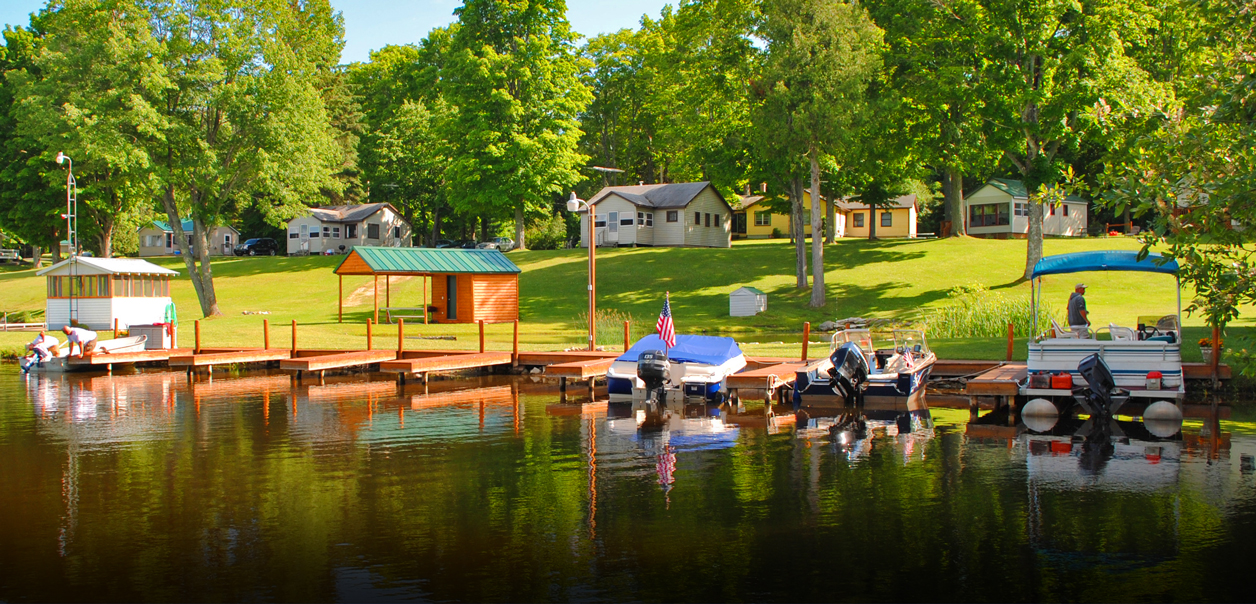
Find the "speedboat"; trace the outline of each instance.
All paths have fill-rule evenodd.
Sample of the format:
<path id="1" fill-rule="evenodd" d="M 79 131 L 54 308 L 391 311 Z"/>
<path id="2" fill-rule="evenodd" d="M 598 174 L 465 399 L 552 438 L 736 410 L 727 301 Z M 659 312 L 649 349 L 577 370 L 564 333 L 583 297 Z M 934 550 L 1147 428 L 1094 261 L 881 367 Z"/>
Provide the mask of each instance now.
<path id="1" fill-rule="evenodd" d="M 849 329 L 833 334 L 829 358 L 810 363 L 797 372 L 794 393 L 794 404 L 805 412 L 807 408 L 831 408 L 860 407 L 867 419 L 896 421 L 906 433 L 919 423 L 931 428 L 932 424 L 925 401 L 925 386 L 937 356 L 928 347 L 922 330 L 892 330 L 892 346 L 875 348 L 872 331 L 865 329 Z"/>
<path id="2" fill-rule="evenodd" d="M 676 335 L 676 346 L 667 347 L 657 335 L 651 334 L 639 340 L 612 363 L 607 372 L 608 395 L 611 402 L 643 401 L 658 394 L 659 402 L 690 403 L 702 401 L 715 404 L 722 403 L 727 397 L 726 377 L 746 367 L 746 358 L 733 338 L 696 335 Z M 646 378 L 656 378 L 659 382 L 652 388 L 647 387 Z M 638 372 L 643 368 L 652 375 L 644 376 Z"/>
<path id="3" fill-rule="evenodd" d="M 1092 372 L 1086 369 L 1102 364 L 1102 374 L 1113 383 L 1104 385 L 1104 389 L 1120 389 L 1125 396 L 1147 402 L 1158 400 L 1181 401 L 1185 395 L 1181 356 L 1181 300 L 1179 279 L 1177 313 L 1139 316 L 1133 327 L 1110 324 L 1085 338 L 1054 323 L 1028 344 L 1027 376 L 1020 385 L 1020 393 L 1024 399 L 1043 398 L 1056 404 L 1063 410 L 1073 404 L 1079 394 L 1073 390 L 1088 388 Z M 1156 253 L 1140 260 L 1135 251 L 1091 251 L 1045 257 L 1036 264 L 1032 276 L 1034 286 L 1030 305 L 1035 318 L 1034 333 L 1038 332 L 1037 319 L 1043 276 L 1092 271 L 1126 271 L 1178 275 L 1177 261 L 1166 261 Z M 1099 339 L 1105 330 L 1107 338 Z"/>
<path id="4" fill-rule="evenodd" d="M 90 366 L 85 365 L 81 366 L 69 364 L 69 347 L 68 343 L 58 346 L 58 356 L 39 363 L 27 357 L 22 357 L 20 364 L 23 371 L 27 373 L 58 373 L 88 369 Z M 102 355 L 144 351 L 147 336 L 141 335 L 107 340 L 98 340 L 95 350 L 91 355 Z"/>

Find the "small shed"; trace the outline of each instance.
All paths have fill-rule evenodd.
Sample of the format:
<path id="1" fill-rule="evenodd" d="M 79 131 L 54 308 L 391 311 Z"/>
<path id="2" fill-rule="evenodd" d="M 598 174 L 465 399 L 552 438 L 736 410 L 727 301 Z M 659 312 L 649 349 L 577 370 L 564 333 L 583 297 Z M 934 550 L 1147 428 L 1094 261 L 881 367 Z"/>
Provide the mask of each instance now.
<path id="1" fill-rule="evenodd" d="M 46 322 L 49 329 L 59 329 L 71 323 L 91 329 L 102 330 L 114 329 L 115 319 L 120 327 L 166 322 L 168 316 L 173 316 L 173 304 L 170 294 L 170 280 L 180 273 L 140 259 L 102 258 L 75 256 L 40 271 L 36 274 L 47 278 Z"/>
<path id="2" fill-rule="evenodd" d="M 340 276 L 339 319 L 343 320 L 343 275 L 369 275 L 374 277 L 373 293 L 375 323 L 379 322 L 380 311 L 384 310 L 387 318 L 422 318 L 425 323 L 432 321 L 443 323 L 503 322 L 518 320 L 518 277 L 521 270 L 500 251 L 491 249 L 451 249 L 363 246 L 354 247 L 334 271 Z M 418 276 L 424 278 L 422 299 L 391 305 L 390 289 L 391 279 L 398 276 Z M 385 277 L 385 305 L 381 310 L 379 295 L 379 276 Z"/>
<path id="3" fill-rule="evenodd" d="M 756 288 L 744 286 L 731 293 L 729 299 L 730 316 L 752 316 L 766 311 L 767 299 L 766 293 Z"/>

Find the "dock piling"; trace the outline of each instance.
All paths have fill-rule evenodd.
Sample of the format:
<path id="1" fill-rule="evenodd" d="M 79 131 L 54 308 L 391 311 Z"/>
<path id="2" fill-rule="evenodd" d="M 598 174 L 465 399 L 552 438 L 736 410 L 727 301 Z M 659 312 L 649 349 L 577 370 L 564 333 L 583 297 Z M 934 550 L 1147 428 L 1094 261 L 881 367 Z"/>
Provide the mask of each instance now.
<path id="1" fill-rule="evenodd" d="M 264 348 L 268 350 L 270 349 L 269 324 L 268 319 L 263 319 L 264 339 Z"/>
<path id="2" fill-rule="evenodd" d="M 113 330 L 113 336 L 115 339 L 119 337 L 119 319 L 114 317 Z"/>
<path id="3" fill-rule="evenodd" d="M 627 320 L 625 320 L 623 330 L 623 348 L 624 352 L 627 352 L 630 346 L 630 322 Z"/>
<path id="4" fill-rule="evenodd" d="M 201 350 L 201 337 L 200 320 L 194 321 L 195 341 L 195 345 L 194 347 L 195 353 L 199 354 Z"/>
<path id="5" fill-rule="evenodd" d="M 397 352 L 398 358 L 401 358 L 404 351 L 404 318 L 398 318 L 398 329 Z"/>
<path id="6" fill-rule="evenodd" d="M 485 327 L 484 320 L 478 320 L 479 332 L 479 352 L 481 353 L 485 352 Z"/>
<path id="7" fill-rule="evenodd" d="M 297 320 L 292 320 L 291 325 L 292 334 L 291 341 L 291 348 L 292 356 L 295 357 L 297 349 Z M 298 381 L 299 379 L 299 373 L 298 375 Z"/>
<path id="8" fill-rule="evenodd" d="M 368 318 L 366 323 L 367 341 L 367 350 L 373 350 L 373 321 Z"/>
<path id="9" fill-rule="evenodd" d="M 513 332 L 512 355 L 512 366 L 518 366 L 519 350 L 519 322 L 517 318 L 513 322 Z"/>
<path id="10" fill-rule="evenodd" d="M 1014 325 L 1010 321 L 1007 326 L 1008 327 L 1007 334 L 1007 343 L 1006 360 L 1010 362 L 1013 360 L 1014 348 Z"/>
<path id="11" fill-rule="evenodd" d="M 804 362 L 807 361 L 810 329 L 810 322 L 804 322 L 803 331 L 803 337 L 801 358 L 800 360 Z"/>

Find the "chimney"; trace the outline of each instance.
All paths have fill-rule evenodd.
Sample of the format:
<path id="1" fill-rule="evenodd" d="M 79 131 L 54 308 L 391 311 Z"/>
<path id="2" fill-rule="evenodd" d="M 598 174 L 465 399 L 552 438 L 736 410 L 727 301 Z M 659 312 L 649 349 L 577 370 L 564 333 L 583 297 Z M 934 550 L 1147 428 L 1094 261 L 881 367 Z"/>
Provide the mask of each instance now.
<path id="1" fill-rule="evenodd" d="M 766 182 L 761 182 L 760 185 L 760 192 L 765 194 L 767 190 L 767 186 Z"/>
<path id="2" fill-rule="evenodd" d="M 638 186 L 642 186 L 644 185 L 644 181 L 643 180 L 639 180 Z"/>
<path id="3" fill-rule="evenodd" d="M 745 197 L 749 197 L 751 193 L 751 187 L 748 183 L 745 188 Z"/>

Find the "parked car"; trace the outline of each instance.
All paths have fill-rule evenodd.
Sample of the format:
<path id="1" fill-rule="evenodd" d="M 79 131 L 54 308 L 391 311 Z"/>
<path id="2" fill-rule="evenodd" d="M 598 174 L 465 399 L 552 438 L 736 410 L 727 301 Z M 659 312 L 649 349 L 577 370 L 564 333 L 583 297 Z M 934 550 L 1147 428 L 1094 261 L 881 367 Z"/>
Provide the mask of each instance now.
<path id="1" fill-rule="evenodd" d="M 497 249 L 501 251 L 508 251 L 514 249 L 515 243 L 512 239 L 505 237 L 496 237 L 478 244 L 476 248 L 483 249 Z"/>
<path id="2" fill-rule="evenodd" d="M 436 239 L 434 247 L 438 249 L 454 248 L 458 247 L 458 243 L 456 241 L 448 239 Z"/>
<path id="3" fill-rule="evenodd" d="M 253 238 L 245 241 L 234 248 L 234 254 L 237 256 L 248 256 L 265 255 L 274 256 L 278 252 L 279 247 L 275 240 L 270 238 Z"/>

